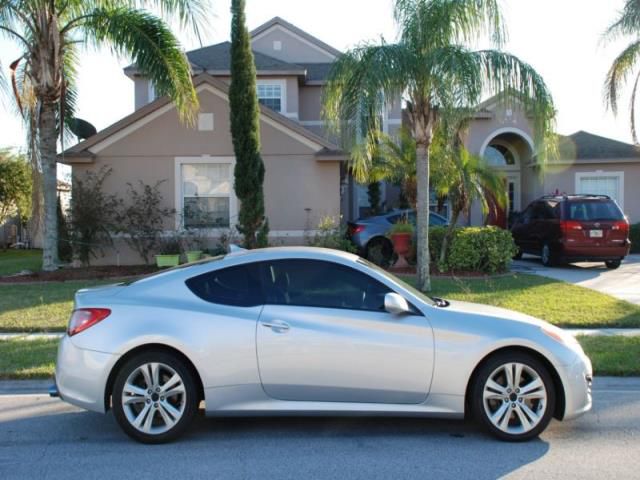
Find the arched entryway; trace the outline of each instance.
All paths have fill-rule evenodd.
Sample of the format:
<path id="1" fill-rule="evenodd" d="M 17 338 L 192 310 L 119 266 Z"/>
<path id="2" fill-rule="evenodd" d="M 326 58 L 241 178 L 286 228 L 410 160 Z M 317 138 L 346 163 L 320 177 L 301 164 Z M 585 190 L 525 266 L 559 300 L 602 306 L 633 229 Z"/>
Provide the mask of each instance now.
<path id="1" fill-rule="evenodd" d="M 527 133 L 514 128 L 505 128 L 493 132 L 484 142 L 480 154 L 489 164 L 504 173 L 508 199 L 507 208 L 495 208 L 487 220 L 488 224 L 507 228 L 509 221 L 509 216 L 515 212 L 520 211 L 522 207 L 523 173 L 531 160 L 533 149 L 533 141 Z"/>

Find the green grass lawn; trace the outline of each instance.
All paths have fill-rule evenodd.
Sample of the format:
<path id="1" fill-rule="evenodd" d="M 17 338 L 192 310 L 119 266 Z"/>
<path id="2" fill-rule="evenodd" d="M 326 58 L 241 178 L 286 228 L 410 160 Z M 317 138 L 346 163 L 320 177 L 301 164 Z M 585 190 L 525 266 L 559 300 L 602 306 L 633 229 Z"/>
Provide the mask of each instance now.
<path id="1" fill-rule="evenodd" d="M 0 331 L 11 332 L 64 331 L 72 309 L 74 293 L 79 289 L 91 286 L 107 283 L 113 283 L 113 281 L 91 282 L 57 282 L 14 284 L 0 284 Z"/>
<path id="2" fill-rule="evenodd" d="M 0 379 L 16 379 L 49 378 L 54 374 L 54 364 L 57 350 L 58 340 L 36 340 L 14 339 L 12 340 L 0 340 Z M 640 337 L 589 337 L 584 336 L 577 338 L 593 362 L 595 375 L 630 376 L 640 375 Z"/>
<path id="3" fill-rule="evenodd" d="M 42 268 L 42 250 L 20 250 L 10 249 L 5 251 L 0 250 L 0 276 L 15 274 L 23 270 L 38 271 Z"/>
<path id="4" fill-rule="evenodd" d="M 431 295 L 451 299 L 492 305 L 519 311 L 543 319 L 561 327 L 586 328 L 619 327 L 640 327 L 640 306 L 635 305 L 592 290 L 540 276 L 520 274 L 484 279 L 469 279 L 433 278 Z M 415 285 L 415 276 L 400 276 L 404 280 Z"/>

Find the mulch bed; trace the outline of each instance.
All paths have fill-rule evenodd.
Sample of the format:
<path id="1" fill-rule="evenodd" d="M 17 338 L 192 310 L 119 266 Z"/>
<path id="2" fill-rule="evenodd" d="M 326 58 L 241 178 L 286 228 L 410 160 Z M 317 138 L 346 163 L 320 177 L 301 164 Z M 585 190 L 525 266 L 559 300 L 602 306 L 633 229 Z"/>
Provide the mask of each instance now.
<path id="1" fill-rule="evenodd" d="M 440 272 L 434 263 L 430 267 L 430 273 L 431 277 L 445 277 L 449 278 L 453 277 L 462 278 L 486 278 L 510 274 L 510 271 L 492 275 L 483 272 L 473 271 L 458 271 Z M 388 268 L 389 273 L 404 275 L 416 275 L 416 266 L 408 266 L 410 267 L 397 269 L 392 267 Z"/>
<path id="2" fill-rule="evenodd" d="M 0 276 L 0 283 L 19 283 L 46 282 L 50 281 L 55 282 L 81 280 L 99 280 L 143 275 L 157 271 L 158 267 L 151 265 L 137 265 L 133 266 L 101 266 L 77 268 L 64 268 L 51 272 L 36 272 L 25 274 L 6 276 Z"/>

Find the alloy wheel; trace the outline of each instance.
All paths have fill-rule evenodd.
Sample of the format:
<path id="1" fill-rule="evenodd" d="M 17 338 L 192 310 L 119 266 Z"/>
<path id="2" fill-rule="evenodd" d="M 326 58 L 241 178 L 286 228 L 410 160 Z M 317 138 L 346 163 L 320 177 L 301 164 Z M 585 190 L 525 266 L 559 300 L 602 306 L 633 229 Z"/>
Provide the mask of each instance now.
<path id="1" fill-rule="evenodd" d="M 517 435 L 526 433 L 534 429 L 542 420 L 546 412 L 548 400 L 548 394 L 543 381 L 539 373 L 529 366 L 519 362 L 512 362 L 501 365 L 490 374 L 485 383 L 483 390 L 483 404 L 488 420 L 498 429 L 508 434 Z"/>
<path id="2" fill-rule="evenodd" d="M 184 413 L 187 402 L 187 395 L 183 379 L 173 368 L 163 363 L 151 362 L 141 365 L 133 370 L 125 382 L 122 392 L 121 400 L 123 410 L 128 421 L 138 431 L 146 434 L 155 435 L 164 433 L 172 429 L 180 420 Z"/>
<path id="3" fill-rule="evenodd" d="M 542 249 L 542 254 L 541 258 L 542 264 L 546 266 L 550 265 L 550 263 L 551 255 L 549 245 L 545 244 Z"/>

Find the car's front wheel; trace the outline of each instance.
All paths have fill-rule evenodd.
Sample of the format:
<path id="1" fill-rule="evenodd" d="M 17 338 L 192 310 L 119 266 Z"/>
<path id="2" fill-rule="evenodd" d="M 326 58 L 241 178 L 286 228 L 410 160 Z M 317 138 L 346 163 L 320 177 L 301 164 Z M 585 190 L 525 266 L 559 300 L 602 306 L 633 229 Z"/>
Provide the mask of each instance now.
<path id="1" fill-rule="evenodd" d="M 114 416 L 123 430 L 131 437 L 143 443 L 163 443 L 173 440 L 183 433 L 194 417 L 199 404 L 198 393 L 193 376 L 182 360 L 166 352 L 145 352 L 130 359 L 120 369 L 115 380 L 112 397 Z"/>
<path id="2" fill-rule="evenodd" d="M 619 268 L 621 264 L 621 260 L 608 260 L 610 261 L 606 261 L 605 264 L 608 269 L 615 269 Z"/>
<path id="3" fill-rule="evenodd" d="M 553 415 L 555 404 L 555 391 L 553 381 L 546 367 L 536 358 L 523 352 L 506 352 L 490 357 L 480 368 L 473 383 L 471 405 L 474 416 L 484 428 L 500 439 L 510 441 L 524 441 L 538 436 L 548 425 Z"/>

